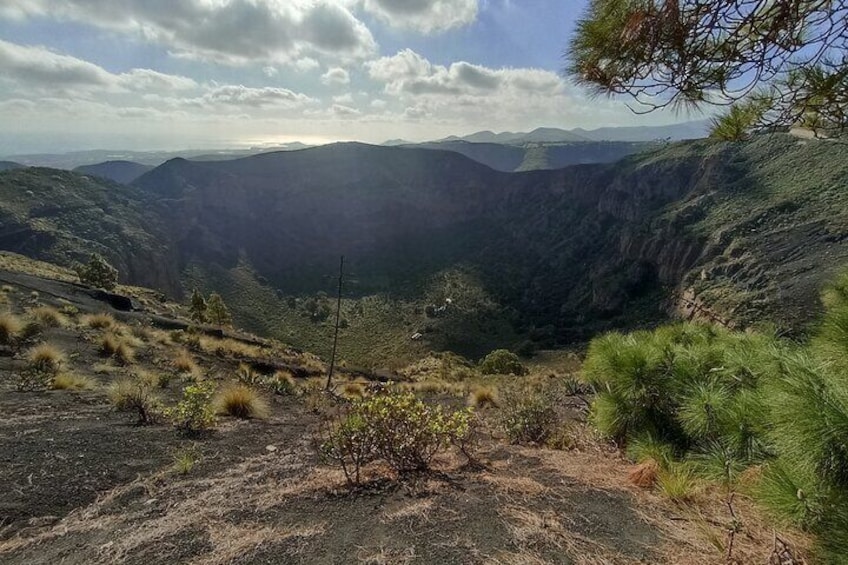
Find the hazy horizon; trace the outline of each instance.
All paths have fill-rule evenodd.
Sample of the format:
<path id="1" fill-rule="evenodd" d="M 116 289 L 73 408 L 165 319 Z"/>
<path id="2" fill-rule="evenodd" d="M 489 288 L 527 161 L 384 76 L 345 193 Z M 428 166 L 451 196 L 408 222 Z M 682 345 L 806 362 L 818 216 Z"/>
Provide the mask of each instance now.
<path id="1" fill-rule="evenodd" d="M 396 0 L 230 0 L 213 3 L 197 0 L 163 4 L 157 2 L 69 0 L 57 5 L 46 0 L 7 0 L 0 8 L 0 118 L 5 126 L 0 135 L 0 155 L 95 149 L 158 150 L 191 147 L 223 147 L 274 143 L 277 139 L 330 142 L 338 140 L 378 143 L 398 138 L 419 142 L 478 131 L 529 131 L 538 127 L 581 128 L 674 124 L 701 117 L 664 112 L 640 116 L 631 112 L 622 100 L 592 97 L 562 76 L 562 53 L 586 2 L 549 0 L 423 0 L 413 3 Z"/>

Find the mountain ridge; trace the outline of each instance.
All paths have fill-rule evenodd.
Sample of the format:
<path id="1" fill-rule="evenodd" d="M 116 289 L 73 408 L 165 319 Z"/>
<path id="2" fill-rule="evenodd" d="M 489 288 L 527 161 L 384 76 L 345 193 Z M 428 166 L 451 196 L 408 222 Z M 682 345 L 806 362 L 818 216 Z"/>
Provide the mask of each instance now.
<path id="1" fill-rule="evenodd" d="M 114 194 L 119 200 L 90 207 L 128 215 L 142 242 L 164 241 L 163 248 L 113 238 L 127 230 L 110 221 L 98 226 L 90 213 L 73 233 L 87 234 L 88 249 L 102 250 L 134 279 L 143 276 L 161 290 L 200 288 L 222 292 L 238 318 L 253 331 L 308 341 L 294 344 L 318 350 L 330 342 L 326 326 L 304 314 L 303 305 L 331 288 L 340 255 L 346 255 L 353 282 L 345 293 L 345 315 L 362 357 L 399 358 L 409 348 L 451 349 L 474 357 L 497 346 L 517 346 L 522 336 L 543 347 L 582 341 L 602 329 L 647 326 L 673 315 L 712 317 L 745 327 L 765 320 L 798 332 L 816 314 L 818 289 L 848 254 L 848 196 L 840 188 L 848 177 L 848 150 L 836 144 L 772 134 L 739 144 L 701 140 L 662 145 L 612 163 L 513 173 L 499 172 L 451 151 L 345 144 L 224 161 L 171 160 Z M 19 203 L 8 208 L 24 239 L 0 235 L 0 247 L 31 252 L 35 241 L 45 241 L 42 255 L 67 260 L 60 251 L 72 246 L 73 205 L 42 214 L 23 190 L 11 190 L 2 199 Z M 58 185 L 77 186 L 75 195 L 117 190 L 104 182 L 47 170 L 0 174 L 8 187 L 24 185 L 21 175 L 32 175 L 42 197 L 59 203 L 66 197 Z M 449 299 L 458 307 L 444 319 L 424 316 L 424 306 Z M 390 334 L 376 332 L 369 311 L 392 328 Z M 168 269 L 158 273 L 150 267 L 159 255 Z M 417 331 L 426 337 L 416 345 L 407 340 Z"/>

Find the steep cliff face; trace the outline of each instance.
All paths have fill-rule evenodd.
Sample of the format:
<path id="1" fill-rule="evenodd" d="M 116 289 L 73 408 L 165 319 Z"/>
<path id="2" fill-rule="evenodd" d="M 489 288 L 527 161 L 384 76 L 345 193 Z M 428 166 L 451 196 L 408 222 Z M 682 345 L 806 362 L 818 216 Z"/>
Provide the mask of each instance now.
<path id="1" fill-rule="evenodd" d="M 848 262 L 848 147 L 835 143 L 769 135 L 741 145 L 700 141 L 673 144 L 608 165 L 583 165 L 552 171 L 500 173 L 453 152 L 346 144 L 218 162 L 169 161 L 126 187 L 72 174 L 38 169 L 3 173 L 0 198 L 0 247 L 68 264 L 94 250 L 106 254 L 130 281 L 179 293 L 181 276 L 192 270 L 191 284 L 202 284 L 203 273 L 218 273 L 208 288 L 221 288 L 236 301 L 248 278 L 254 296 L 262 296 L 263 309 L 285 309 L 279 295 L 312 295 L 328 288 L 340 254 L 346 255 L 352 276 L 351 299 L 385 293 L 408 304 L 410 313 L 421 311 L 441 273 L 462 268 L 500 310 L 501 318 L 479 324 L 502 327 L 504 322 L 547 345 L 585 339 L 603 329 L 650 324 L 673 315 L 707 318 L 744 326 L 768 319 L 796 332 L 816 315 L 818 290 L 826 279 Z M 256 320 L 253 304 L 244 304 L 242 320 Z M 278 324 L 289 336 L 291 316 Z"/>
<path id="2" fill-rule="evenodd" d="M 107 181 L 58 170 L 31 168 L 0 173 L 0 248 L 70 267 L 77 263 L 86 262 L 91 253 L 103 254 L 119 271 L 121 281 L 157 288 L 173 294 L 180 293 L 179 270 L 174 251 L 169 247 L 167 231 L 153 201 L 137 190 Z"/>

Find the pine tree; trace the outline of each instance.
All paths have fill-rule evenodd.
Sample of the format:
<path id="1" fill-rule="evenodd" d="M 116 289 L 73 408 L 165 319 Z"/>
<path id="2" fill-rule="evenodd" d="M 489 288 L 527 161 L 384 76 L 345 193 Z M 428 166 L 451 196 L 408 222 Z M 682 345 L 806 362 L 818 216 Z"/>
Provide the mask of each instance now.
<path id="1" fill-rule="evenodd" d="M 209 322 L 217 326 L 223 327 L 231 325 L 232 321 L 232 317 L 222 297 L 217 293 L 211 293 L 207 301 L 206 315 Z"/>
<path id="2" fill-rule="evenodd" d="M 77 273 L 80 279 L 80 282 L 86 285 L 107 290 L 112 290 L 117 286 L 118 270 L 113 267 L 101 256 L 97 254 L 92 254 L 88 264 L 77 268 Z"/>
<path id="3" fill-rule="evenodd" d="M 200 292 L 195 288 L 192 293 L 189 311 L 191 320 L 200 323 L 206 322 L 208 318 L 207 313 L 208 306 L 206 300 Z"/>

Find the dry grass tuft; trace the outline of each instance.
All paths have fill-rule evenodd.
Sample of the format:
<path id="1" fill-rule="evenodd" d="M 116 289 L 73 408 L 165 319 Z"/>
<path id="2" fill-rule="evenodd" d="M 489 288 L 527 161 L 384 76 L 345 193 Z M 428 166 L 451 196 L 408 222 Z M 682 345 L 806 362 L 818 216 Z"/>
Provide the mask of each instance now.
<path id="1" fill-rule="evenodd" d="M 180 373 L 184 374 L 195 375 L 200 373 L 201 370 L 187 349 L 181 349 L 174 358 L 171 363 L 174 369 Z"/>
<path id="2" fill-rule="evenodd" d="M 197 339 L 199 348 L 206 353 L 216 355 L 220 357 L 237 359 L 254 358 L 265 356 L 265 351 L 260 347 L 244 343 L 230 338 L 220 339 L 202 336 Z"/>
<path id="3" fill-rule="evenodd" d="M 97 382 L 89 377 L 70 373 L 63 373 L 54 378 L 52 385 L 53 390 L 68 390 L 72 391 L 89 390 L 96 388 Z"/>
<path id="4" fill-rule="evenodd" d="M 59 327 L 63 327 L 67 325 L 67 319 L 56 308 L 49 306 L 42 306 L 35 308 L 29 312 L 32 318 L 44 327 L 50 328 Z"/>
<path id="5" fill-rule="evenodd" d="M 360 399 L 364 397 L 365 393 L 365 389 L 361 384 L 353 382 L 343 384 L 342 391 L 343 395 L 347 398 L 352 399 Z"/>
<path id="6" fill-rule="evenodd" d="M 383 516 L 384 520 L 390 522 L 412 519 L 419 521 L 428 521 L 429 515 L 435 504 L 434 499 L 422 499 L 403 506 L 397 509 L 385 512 Z"/>
<path id="7" fill-rule="evenodd" d="M 135 352 L 132 346 L 123 338 L 111 332 L 108 332 L 101 338 L 99 347 L 101 354 L 108 357 L 112 357 L 118 363 L 124 365 L 132 364 L 135 360 Z"/>
<path id="8" fill-rule="evenodd" d="M 108 329 L 114 326 L 116 322 L 113 316 L 107 313 L 99 313 L 97 314 L 87 315 L 82 318 L 82 323 L 89 328 L 98 329 Z"/>
<path id="9" fill-rule="evenodd" d="M 478 387 L 469 395 L 468 402 L 469 405 L 477 408 L 496 407 L 498 406 L 498 399 L 497 390 L 491 387 Z"/>
<path id="10" fill-rule="evenodd" d="M 19 318 L 11 314 L 0 314 L 0 345 L 9 345 L 15 342 L 20 335 L 23 328 L 23 324 Z"/>
<path id="11" fill-rule="evenodd" d="M 697 493 L 698 484 L 690 469 L 682 465 L 672 465 L 665 469 L 660 469 L 657 473 L 657 487 L 659 492 L 665 497 L 678 504 L 684 504 L 693 502 Z"/>
<path id="12" fill-rule="evenodd" d="M 59 348 L 51 344 L 45 343 L 30 349 L 27 355 L 28 362 L 31 369 L 41 372 L 54 375 L 58 375 L 66 362 L 66 356 Z"/>
<path id="13" fill-rule="evenodd" d="M 652 488 L 657 484 L 658 474 L 660 470 L 660 465 L 653 459 L 647 459 L 640 464 L 634 467 L 630 472 L 628 476 L 629 481 L 634 485 L 639 487 L 648 489 Z"/>
<path id="14" fill-rule="evenodd" d="M 414 387 L 418 392 L 428 394 L 438 394 L 444 392 L 446 387 L 446 383 L 440 381 L 434 380 L 429 380 L 417 383 L 416 383 Z"/>
<path id="15" fill-rule="evenodd" d="M 218 394 L 215 400 L 215 405 L 218 413 L 228 415 L 242 419 L 247 419 L 256 418 L 261 419 L 267 417 L 269 413 L 269 407 L 265 400 L 258 395 L 254 390 L 243 384 L 231 384 L 222 389 Z"/>

